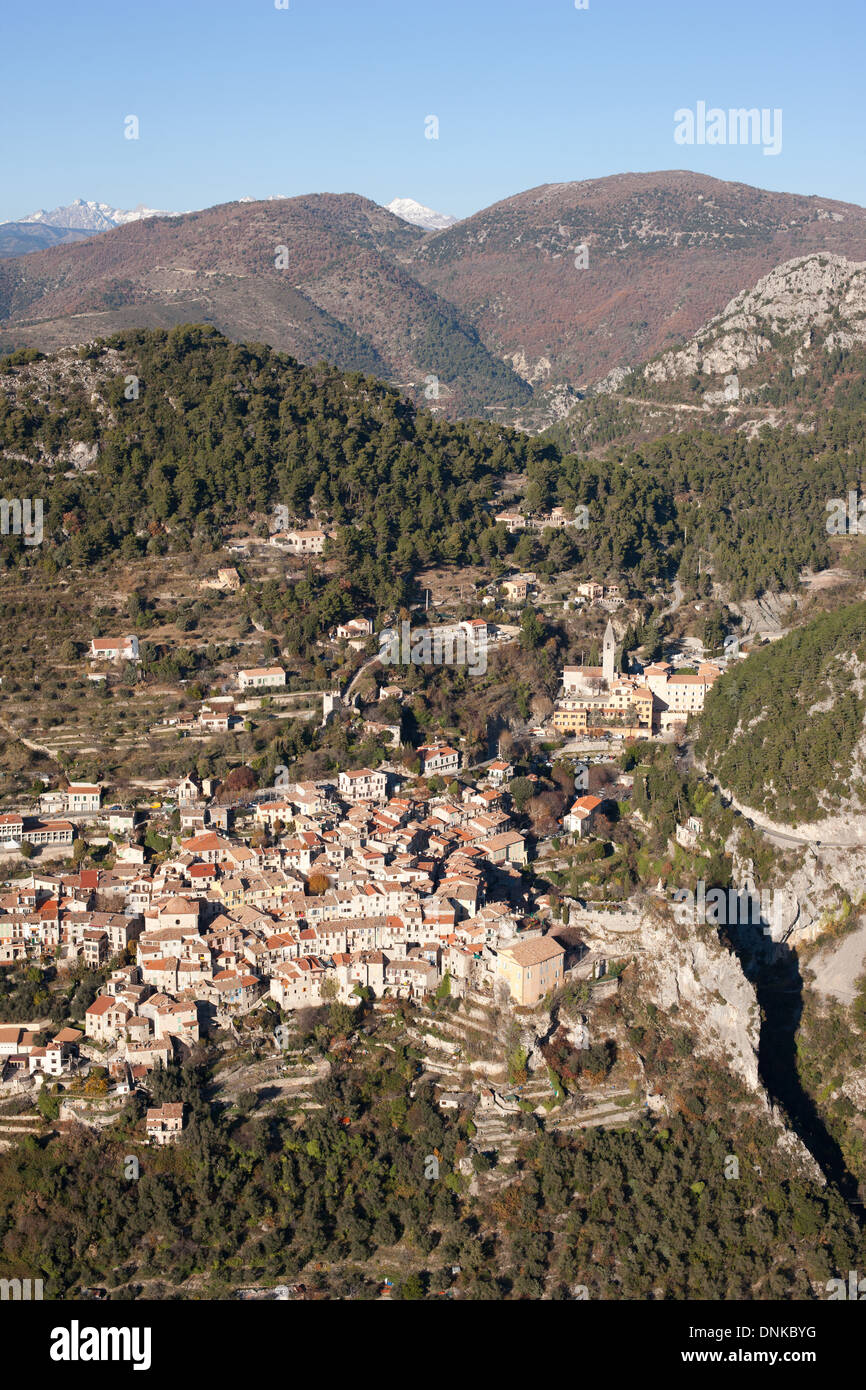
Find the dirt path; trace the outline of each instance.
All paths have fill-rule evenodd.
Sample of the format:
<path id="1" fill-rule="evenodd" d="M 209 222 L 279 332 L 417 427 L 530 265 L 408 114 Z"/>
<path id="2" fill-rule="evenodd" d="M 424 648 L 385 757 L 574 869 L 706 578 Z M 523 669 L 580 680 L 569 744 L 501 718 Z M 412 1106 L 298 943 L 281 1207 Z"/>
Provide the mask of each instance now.
<path id="1" fill-rule="evenodd" d="M 380 662 L 380 656 L 377 652 L 377 654 L 365 661 L 350 681 L 342 697 L 344 702 L 350 698 L 357 684 L 366 671 L 374 665 Z"/>
<path id="2" fill-rule="evenodd" d="M 32 751 L 42 753 L 50 757 L 53 761 L 57 761 L 57 754 L 48 747 L 29 740 L 19 733 L 10 725 L 4 720 L 0 719 L 0 729 L 7 733 L 13 741 L 19 742 Z"/>

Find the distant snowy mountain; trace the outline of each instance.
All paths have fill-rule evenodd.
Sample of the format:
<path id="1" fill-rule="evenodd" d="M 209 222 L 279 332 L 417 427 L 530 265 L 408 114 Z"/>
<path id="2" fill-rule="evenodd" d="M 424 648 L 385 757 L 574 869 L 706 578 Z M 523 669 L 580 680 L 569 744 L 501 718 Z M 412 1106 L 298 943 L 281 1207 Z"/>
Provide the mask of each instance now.
<path id="1" fill-rule="evenodd" d="M 459 220 L 451 215 L 439 213 L 409 198 L 396 198 L 386 206 L 388 211 L 401 219 L 427 230 L 443 230 L 455 224 Z"/>
<path id="2" fill-rule="evenodd" d="M 176 211 L 151 209 L 140 203 L 133 210 L 112 209 L 110 214 L 116 225 L 120 225 L 156 217 L 172 217 L 180 215 Z"/>
<path id="3" fill-rule="evenodd" d="M 70 228 L 92 233 L 99 233 L 124 224 L 148 218 L 174 216 L 172 212 L 150 209 L 141 204 L 132 210 L 114 208 L 105 203 L 76 199 L 73 203 L 48 211 L 41 209 L 19 220 L 24 223 L 37 223 L 59 227 Z"/>
<path id="4" fill-rule="evenodd" d="M 38 224 L 60 228 L 71 229 L 91 235 L 100 233 L 128 223 L 155 217 L 169 217 L 179 215 L 170 211 L 153 209 L 140 204 L 132 210 L 119 209 L 103 202 L 76 199 L 68 205 L 57 207 L 49 211 L 41 209 L 19 219 L 17 224 Z M 459 219 L 437 212 L 409 198 L 395 198 L 386 209 L 403 220 L 426 230 L 445 230 Z M 248 195 L 238 199 L 242 203 L 258 201 L 278 201 L 285 195 L 271 195 L 265 198 L 254 198 Z"/>

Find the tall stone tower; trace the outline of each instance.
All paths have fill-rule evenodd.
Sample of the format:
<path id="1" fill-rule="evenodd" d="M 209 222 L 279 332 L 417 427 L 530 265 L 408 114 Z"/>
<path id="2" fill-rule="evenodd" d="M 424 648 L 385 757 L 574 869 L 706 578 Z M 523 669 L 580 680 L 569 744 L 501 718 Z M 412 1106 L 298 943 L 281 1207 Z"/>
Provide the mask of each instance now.
<path id="1" fill-rule="evenodd" d="M 611 621 L 609 619 L 605 632 L 603 642 L 603 650 L 602 671 L 605 682 L 609 684 L 613 682 L 615 671 L 615 636 Z"/>

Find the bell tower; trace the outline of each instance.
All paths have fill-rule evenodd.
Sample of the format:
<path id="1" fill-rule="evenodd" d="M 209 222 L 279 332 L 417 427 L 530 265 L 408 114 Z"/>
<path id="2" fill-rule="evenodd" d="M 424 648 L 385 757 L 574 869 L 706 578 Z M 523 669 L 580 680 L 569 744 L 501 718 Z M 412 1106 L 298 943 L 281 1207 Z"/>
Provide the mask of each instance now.
<path id="1" fill-rule="evenodd" d="M 603 640 L 603 650 L 602 671 L 605 682 L 609 685 L 613 682 L 615 671 L 615 636 L 611 621 L 608 621 Z"/>

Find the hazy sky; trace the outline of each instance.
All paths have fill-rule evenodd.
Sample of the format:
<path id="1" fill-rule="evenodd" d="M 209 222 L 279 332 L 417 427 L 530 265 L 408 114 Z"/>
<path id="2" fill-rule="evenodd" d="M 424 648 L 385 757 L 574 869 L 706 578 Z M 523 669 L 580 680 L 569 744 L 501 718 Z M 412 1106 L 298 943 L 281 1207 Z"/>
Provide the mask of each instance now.
<path id="1" fill-rule="evenodd" d="M 460 217 L 533 185 L 635 170 L 686 168 L 765 187 L 866 203 L 863 151 L 866 122 L 866 3 L 862 0 L 658 0 L 591 0 L 583 11 L 571 0 L 290 0 L 286 10 L 269 0 L 29 0 L 4 6 L 0 63 L 3 168 L 0 221 L 84 197 L 128 208 L 140 203 L 182 212 L 249 195 L 355 191 L 383 203 L 404 195 Z M 708 106 L 782 109 L 782 153 L 765 156 L 760 145 L 681 145 L 674 142 L 674 111 Z M 139 139 L 124 138 L 124 119 L 138 116 Z M 438 117 L 439 139 L 424 138 L 426 117 Z"/>

